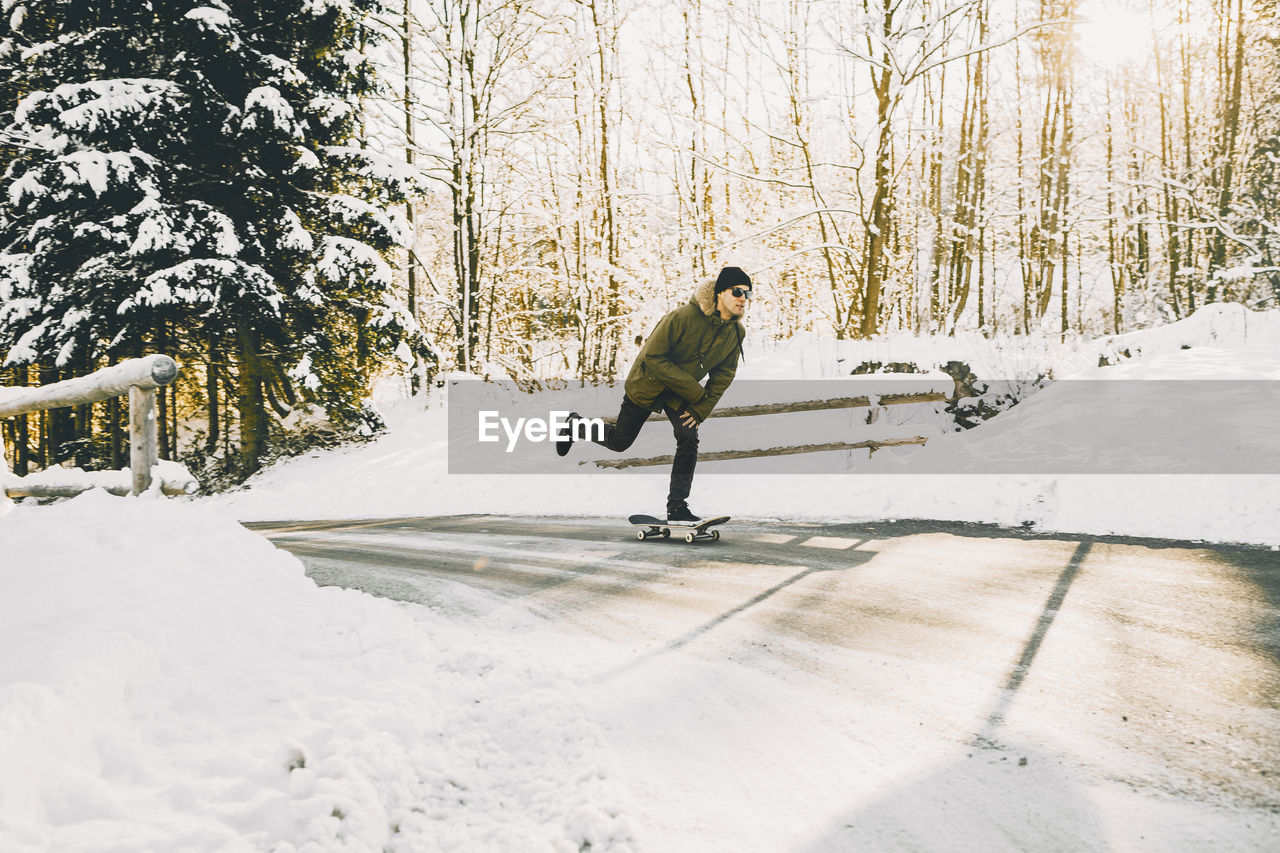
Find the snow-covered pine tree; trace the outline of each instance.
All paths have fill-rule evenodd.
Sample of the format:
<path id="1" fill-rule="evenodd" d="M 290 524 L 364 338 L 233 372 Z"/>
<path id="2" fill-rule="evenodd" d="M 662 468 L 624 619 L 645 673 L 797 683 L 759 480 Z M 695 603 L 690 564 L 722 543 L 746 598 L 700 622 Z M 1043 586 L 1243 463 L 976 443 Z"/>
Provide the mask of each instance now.
<path id="1" fill-rule="evenodd" d="M 371 21 L 383 0 L 4 0 L 0 32 L 0 137 L 6 166 L 0 187 L 0 344 L 7 365 L 90 366 L 159 346 L 234 379 L 242 471 L 259 467 L 271 434 L 272 415 L 314 404 L 340 429 L 370 426 L 362 401 L 371 369 L 412 334 L 412 321 L 394 298 L 387 252 L 405 239 L 403 223 L 387 211 L 404 197 L 405 167 L 358 146 L 359 99 L 375 85 L 365 48 L 376 38 Z"/>

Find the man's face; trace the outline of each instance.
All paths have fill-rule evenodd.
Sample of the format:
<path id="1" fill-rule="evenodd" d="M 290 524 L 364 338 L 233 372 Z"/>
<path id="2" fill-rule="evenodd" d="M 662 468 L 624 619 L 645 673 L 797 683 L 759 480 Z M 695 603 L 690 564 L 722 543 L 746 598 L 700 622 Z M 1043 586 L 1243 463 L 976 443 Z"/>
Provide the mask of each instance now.
<path id="1" fill-rule="evenodd" d="M 721 291 L 718 296 L 717 307 L 722 316 L 728 318 L 736 318 L 744 314 L 751 294 L 751 287 L 736 287 Z"/>

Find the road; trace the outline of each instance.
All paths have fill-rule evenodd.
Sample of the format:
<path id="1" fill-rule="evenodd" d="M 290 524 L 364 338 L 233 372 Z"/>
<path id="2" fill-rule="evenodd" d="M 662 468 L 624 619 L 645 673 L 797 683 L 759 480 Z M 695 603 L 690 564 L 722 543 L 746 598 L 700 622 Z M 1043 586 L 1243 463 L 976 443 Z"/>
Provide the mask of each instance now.
<path id="1" fill-rule="evenodd" d="M 936 522 L 824 525 L 730 522 L 719 542 L 635 541 L 630 527 L 610 520 L 464 517 L 248 524 L 302 559 L 314 580 L 429 606 L 449 618 L 531 637 L 594 684 L 598 716 L 644 807 L 647 850 L 1049 849 L 1280 849 L 1280 553 L 1259 549 L 1099 537 L 1057 536 Z"/>

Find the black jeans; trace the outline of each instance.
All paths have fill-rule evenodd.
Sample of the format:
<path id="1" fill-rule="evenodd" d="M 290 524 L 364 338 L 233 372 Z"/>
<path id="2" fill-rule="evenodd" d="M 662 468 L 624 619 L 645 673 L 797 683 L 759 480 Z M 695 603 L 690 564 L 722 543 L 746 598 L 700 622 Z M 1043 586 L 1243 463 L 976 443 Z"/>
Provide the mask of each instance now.
<path id="1" fill-rule="evenodd" d="M 673 460 L 667 504 L 668 513 L 684 507 L 690 492 L 697 459 L 699 439 L 697 428 L 685 426 L 680 420 L 679 412 L 667 405 L 663 410 L 672 424 L 676 443 L 676 451 Z M 615 424 L 605 424 L 604 440 L 594 440 L 597 444 L 616 452 L 623 452 L 631 446 L 651 412 L 647 408 L 638 406 L 625 395 Z"/>

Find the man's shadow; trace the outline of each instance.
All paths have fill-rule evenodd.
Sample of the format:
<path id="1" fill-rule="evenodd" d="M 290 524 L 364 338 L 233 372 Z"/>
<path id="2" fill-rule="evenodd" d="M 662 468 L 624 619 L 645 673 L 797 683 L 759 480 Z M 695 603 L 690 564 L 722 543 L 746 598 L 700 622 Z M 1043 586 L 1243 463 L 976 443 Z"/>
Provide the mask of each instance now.
<path id="1" fill-rule="evenodd" d="M 801 849 L 807 853 L 828 853 L 832 851 L 963 850 L 988 851 L 998 850 L 1107 849 L 1107 834 L 1085 791 L 1055 756 L 1000 738 L 1005 717 L 1025 679 L 1093 544 L 1087 539 L 1080 542 L 1058 578 L 1006 678 L 980 731 L 963 748 L 963 757 L 937 771 L 891 791 L 842 818 Z"/>
<path id="2" fill-rule="evenodd" d="M 1008 744 L 1001 750 L 970 749 L 949 765 L 887 792 L 833 822 L 797 850 L 801 853 L 835 853 L 843 851 L 977 851 L 1106 850 L 1109 846 L 1106 830 L 1087 793 L 1054 756 Z"/>
<path id="3" fill-rule="evenodd" d="M 654 648 L 620 665 L 593 677 L 592 681 L 605 682 L 638 668 L 660 657 L 688 646 L 720 626 L 760 605 L 784 591 L 817 574 L 840 572 L 856 568 L 870 561 L 877 553 L 855 549 L 870 540 L 862 539 L 850 544 L 847 549 L 847 564 L 840 566 L 806 566 L 796 561 L 794 555 L 788 553 L 787 560 L 794 563 L 798 571 L 764 590 L 676 637 L 659 647 Z M 773 546 L 766 546 L 760 550 L 774 550 Z"/>

